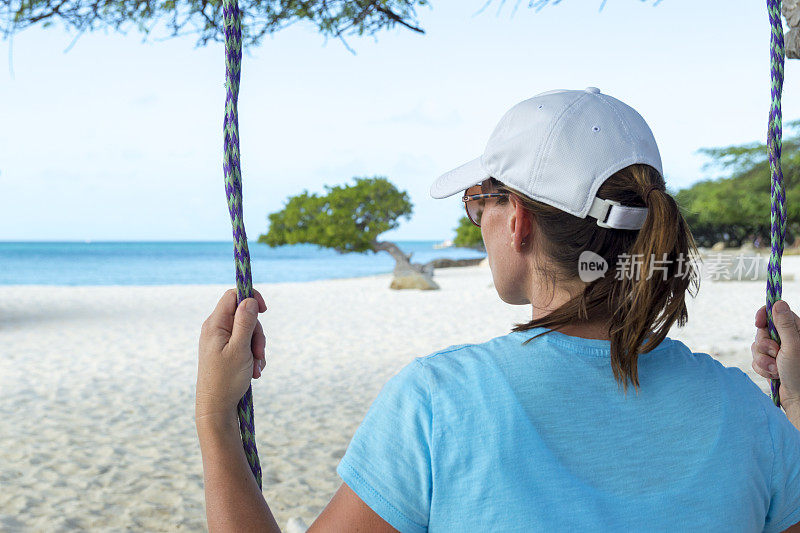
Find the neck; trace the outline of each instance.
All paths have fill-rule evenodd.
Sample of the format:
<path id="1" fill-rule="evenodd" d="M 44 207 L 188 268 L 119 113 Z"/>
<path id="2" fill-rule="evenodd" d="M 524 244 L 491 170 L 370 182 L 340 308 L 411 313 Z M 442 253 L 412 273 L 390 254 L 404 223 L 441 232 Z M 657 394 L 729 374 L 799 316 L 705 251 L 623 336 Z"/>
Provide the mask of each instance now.
<path id="1" fill-rule="evenodd" d="M 538 319 L 546 316 L 583 292 L 588 284 L 578 280 L 558 284 L 551 293 L 541 288 L 548 286 L 548 281 L 540 272 L 535 269 L 529 285 L 531 287 L 528 300 L 532 305 L 532 319 Z M 556 330 L 566 335 L 588 339 L 611 340 L 608 333 L 610 326 L 610 321 L 595 320 L 591 322 L 575 322 L 558 327 Z"/>
<path id="2" fill-rule="evenodd" d="M 557 331 L 558 331 L 566 335 L 590 339 L 609 340 L 610 338 L 608 334 L 608 324 L 594 323 L 589 323 L 585 324 L 569 324 L 558 328 Z"/>

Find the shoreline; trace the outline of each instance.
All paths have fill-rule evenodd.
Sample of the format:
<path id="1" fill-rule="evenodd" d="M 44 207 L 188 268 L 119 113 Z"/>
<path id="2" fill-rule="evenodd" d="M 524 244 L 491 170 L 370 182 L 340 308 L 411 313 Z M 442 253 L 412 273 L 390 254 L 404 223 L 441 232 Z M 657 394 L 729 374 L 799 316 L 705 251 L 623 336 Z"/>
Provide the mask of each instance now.
<path id="1" fill-rule="evenodd" d="M 220 287 L 229 285 L 218 283 L 190 283 L 148 284 L 144 285 L 128 284 L 123 285 L 117 284 L 77 284 L 73 285 L 57 284 L 4 284 L 0 283 L 0 290 L 7 287 L 32 288 L 52 287 L 65 288 L 143 288 L 170 287 L 182 287 L 186 288 L 199 287 L 211 287 L 215 286 Z M 393 275 L 393 271 L 374 274 L 368 274 L 360 276 L 339 277 L 333 278 L 324 278 L 302 281 L 283 281 L 259 283 L 260 284 L 253 283 L 253 287 L 260 286 L 285 285 L 288 284 L 307 284 L 312 283 L 379 278 L 385 278 L 390 279 Z M 488 267 L 472 266 L 460 266 L 456 267 L 441 267 L 434 270 L 434 279 L 444 270 L 485 268 L 488 272 Z M 235 287 L 235 280 L 231 275 L 233 282 L 230 287 Z"/>

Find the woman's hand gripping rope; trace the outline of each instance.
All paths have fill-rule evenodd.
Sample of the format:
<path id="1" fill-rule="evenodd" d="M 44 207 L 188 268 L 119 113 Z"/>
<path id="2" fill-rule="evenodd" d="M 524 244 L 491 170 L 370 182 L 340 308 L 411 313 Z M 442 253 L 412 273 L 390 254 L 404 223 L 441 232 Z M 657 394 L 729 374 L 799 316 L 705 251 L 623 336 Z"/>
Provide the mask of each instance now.
<path id="1" fill-rule="evenodd" d="M 258 291 L 254 290 L 254 297 L 245 299 L 237 305 L 236 290 L 230 289 L 222 296 L 213 312 L 202 325 L 199 346 L 198 373 L 196 391 L 196 418 L 218 417 L 222 420 L 236 419 L 237 404 L 248 389 L 251 379 L 258 379 L 265 365 L 266 337 L 257 315 L 267 310 L 264 299 Z"/>

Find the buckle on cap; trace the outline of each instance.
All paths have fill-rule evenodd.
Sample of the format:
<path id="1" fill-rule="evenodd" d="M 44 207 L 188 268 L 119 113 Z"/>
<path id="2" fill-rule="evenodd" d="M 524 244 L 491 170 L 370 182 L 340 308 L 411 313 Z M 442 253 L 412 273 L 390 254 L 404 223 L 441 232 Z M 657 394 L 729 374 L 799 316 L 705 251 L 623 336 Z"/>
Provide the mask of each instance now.
<path id="1" fill-rule="evenodd" d="M 614 227 L 606 223 L 611 210 L 614 205 L 619 206 L 622 204 L 617 201 L 595 197 L 587 216 L 591 216 L 597 219 L 597 225 L 601 227 L 614 229 Z"/>

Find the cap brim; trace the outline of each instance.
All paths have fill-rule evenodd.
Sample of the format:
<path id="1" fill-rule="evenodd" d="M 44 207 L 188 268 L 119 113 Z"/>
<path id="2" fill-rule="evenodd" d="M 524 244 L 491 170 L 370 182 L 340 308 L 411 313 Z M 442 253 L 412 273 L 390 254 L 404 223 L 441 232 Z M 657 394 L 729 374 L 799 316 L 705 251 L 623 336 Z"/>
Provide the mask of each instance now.
<path id="1" fill-rule="evenodd" d="M 490 177 L 481 164 L 480 158 L 477 158 L 452 170 L 440 176 L 432 185 L 430 189 L 430 193 L 433 198 L 441 199 L 454 195 L 482 182 Z"/>

